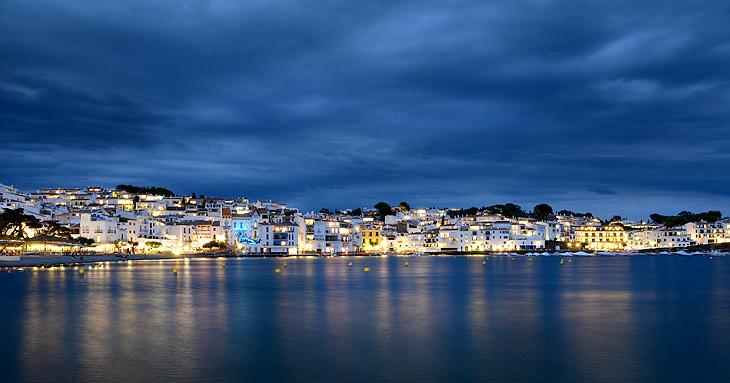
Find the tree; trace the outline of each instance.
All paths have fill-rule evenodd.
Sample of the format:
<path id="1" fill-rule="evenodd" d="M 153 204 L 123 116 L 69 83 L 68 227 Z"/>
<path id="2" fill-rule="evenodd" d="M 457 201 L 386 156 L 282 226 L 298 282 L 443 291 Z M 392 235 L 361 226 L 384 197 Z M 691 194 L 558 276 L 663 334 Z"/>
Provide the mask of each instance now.
<path id="1" fill-rule="evenodd" d="M 162 246 L 162 243 L 155 241 L 146 241 L 145 244 L 145 246 L 155 249 L 156 249 Z"/>
<path id="2" fill-rule="evenodd" d="M 78 243 L 85 245 L 92 245 L 95 243 L 94 239 L 82 237 L 79 237 L 76 239 Z"/>
<path id="3" fill-rule="evenodd" d="M 663 224 L 666 220 L 667 216 L 661 215 L 662 214 L 653 213 L 655 214 L 651 214 L 650 217 L 651 221 L 652 221 L 658 224 Z"/>
<path id="4" fill-rule="evenodd" d="M 694 216 L 695 215 L 688 211 L 682 211 L 676 215 L 679 217 L 685 218 L 688 220 L 692 220 Z"/>
<path id="5" fill-rule="evenodd" d="M 520 206 L 512 203 L 508 203 L 503 205 L 501 204 L 493 205 L 486 208 L 486 209 L 493 213 L 500 214 L 506 217 L 526 216 L 527 215 Z"/>
<path id="6" fill-rule="evenodd" d="M 378 210 L 379 218 L 382 222 L 384 220 L 385 216 L 390 215 L 394 215 L 394 213 L 392 210 L 391 206 L 385 202 L 380 202 L 376 204 L 375 203 L 374 208 Z"/>
<path id="7" fill-rule="evenodd" d="M 201 246 L 204 248 L 209 249 L 216 248 L 220 248 L 225 247 L 225 243 L 214 240 L 212 240 Z"/>
<path id="8" fill-rule="evenodd" d="M 330 214 L 331 213 L 329 209 L 327 208 L 322 208 L 320 211 L 320 213 L 326 214 Z"/>
<path id="9" fill-rule="evenodd" d="M 722 215 L 720 211 L 710 211 L 706 212 L 700 213 L 693 217 L 692 221 L 698 221 L 715 222 L 720 219 L 721 219 Z"/>
<path id="10" fill-rule="evenodd" d="M 27 237 L 26 236 L 25 228 L 40 228 L 42 223 L 34 216 L 28 214 L 24 214 L 24 208 L 17 208 L 15 209 L 8 209 L 1 213 L 0 214 L 0 234 L 5 236 L 22 239 Z"/>
<path id="11" fill-rule="evenodd" d="M 544 204 L 539 204 L 534 207 L 533 210 L 533 215 L 534 217 L 539 219 L 543 219 L 547 216 L 553 214 L 553 209 L 550 205 L 546 204 L 542 203 Z"/>
<path id="12" fill-rule="evenodd" d="M 131 248 L 132 253 L 135 253 L 136 249 L 136 248 L 139 244 L 139 242 L 133 241 L 128 241 L 128 244 L 131 246 L 132 250 Z"/>
<path id="13" fill-rule="evenodd" d="M 121 242 L 119 240 L 115 240 L 113 243 L 114 246 L 117 253 L 121 252 Z"/>
<path id="14" fill-rule="evenodd" d="M 55 222 L 45 222 L 45 224 L 40 231 L 41 235 L 61 237 L 62 238 L 71 239 L 71 229 Z"/>
<path id="15" fill-rule="evenodd" d="M 355 208 L 351 213 L 352 216 L 360 216 L 362 215 L 362 211 L 361 208 Z"/>
<path id="16" fill-rule="evenodd" d="M 689 222 L 687 218 L 686 217 L 676 216 L 670 216 L 665 220 L 664 225 L 664 226 L 668 228 L 685 225 L 685 224 Z"/>
<path id="17" fill-rule="evenodd" d="M 619 215 L 615 215 L 608 221 L 611 222 L 621 221 L 624 219 Z"/>
<path id="18" fill-rule="evenodd" d="M 408 212 L 410 211 L 410 207 L 408 203 L 406 202 L 400 202 L 399 206 L 400 206 L 402 212 Z"/>

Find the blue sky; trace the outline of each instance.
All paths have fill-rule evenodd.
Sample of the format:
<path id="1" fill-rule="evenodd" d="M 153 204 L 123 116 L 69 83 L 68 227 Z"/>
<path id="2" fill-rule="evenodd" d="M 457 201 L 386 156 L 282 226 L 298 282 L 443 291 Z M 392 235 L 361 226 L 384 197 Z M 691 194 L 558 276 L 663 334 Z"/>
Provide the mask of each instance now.
<path id="1" fill-rule="evenodd" d="M 681 210 L 730 212 L 730 25 L 730 3 L 719 1 L 510 1 L 400 1 L 346 2 L 324 1 L 4 1 L 0 5 L 0 181 L 28 190 L 43 187 L 129 184 L 166 187 L 176 192 L 280 200 L 306 210 L 354 208 L 383 201 L 421 206 L 469 207 L 514 202 L 529 210 L 537 203 L 609 217 L 647 218 L 650 213 L 674 214 Z"/>

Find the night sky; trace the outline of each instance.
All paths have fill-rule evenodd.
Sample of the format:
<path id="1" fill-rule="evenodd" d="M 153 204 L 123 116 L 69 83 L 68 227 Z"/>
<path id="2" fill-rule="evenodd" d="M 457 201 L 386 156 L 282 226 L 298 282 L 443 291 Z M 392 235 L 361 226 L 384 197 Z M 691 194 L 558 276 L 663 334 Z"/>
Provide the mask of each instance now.
<path id="1" fill-rule="evenodd" d="M 634 219 L 647 218 L 650 213 L 675 214 L 681 210 L 730 212 L 730 5 L 728 1 L 367 1 L 136 1 L 4 0 L 0 2 L 0 181 L 28 191 L 44 187 L 140 185 L 165 187 L 181 194 L 280 200 L 303 210 L 352 208 L 405 201 L 414 206 L 465 207 L 514 202 L 529 210 L 538 203 L 609 218 L 615 214 Z"/>

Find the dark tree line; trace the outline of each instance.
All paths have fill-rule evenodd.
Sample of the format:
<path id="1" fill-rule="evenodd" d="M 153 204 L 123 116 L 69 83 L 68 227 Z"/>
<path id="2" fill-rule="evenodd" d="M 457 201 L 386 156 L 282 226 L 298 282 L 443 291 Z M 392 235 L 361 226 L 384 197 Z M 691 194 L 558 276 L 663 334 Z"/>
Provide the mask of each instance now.
<path id="1" fill-rule="evenodd" d="M 510 203 L 487 206 L 463 208 L 459 209 L 451 209 L 447 211 L 447 215 L 452 218 L 473 215 L 480 213 L 497 214 L 507 217 L 529 217 L 541 220 L 546 219 L 553 215 L 562 215 L 580 218 L 594 218 L 591 212 L 583 213 L 578 213 L 568 210 L 562 210 L 555 212 L 550 205 L 543 203 L 534 206 L 533 211 L 527 211 L 517 204 Z M 394 215 L 397 210 L 405 212 L 411 211 L 408 202 L 401 202 L 397 207 L 393 207 L 385 202 L 379 202 L 373 206 L 378 211 L 376 215 L 382 222 L 387 215 Z M 357 217 L 363 214 L 362 209 L 358 208 L 349 213 Z M 330 209 L 323 209 L 319 212 L 326 213 L 330 213 Z M 611 221 L 616 220 L 620 216 L 615 216 Z"/>
<path id="2" fill-rule="evenodd" d="M 120 184 L 116 188 L 123 191 L 134 194 L 146 194 L 157 195 L 167 197 L 171 197 L 176 195 L 169 189 L 158 187 L 141 187 L 137 186 Z"/>
<path id="3" fill-rule="evenodd" d="M 650 215 L 650 219 L 654 222 L 662 225 L 666 227 L 674 227 L 684 225 L 690 222 L 697 222 L 701 221 L 710 222 L 715 222 L 723 217 L 721 211 L 709 211 L 695 214 L 688 211 L 683 211 L 674 216 L 667 216 L 655 213 Z"/>
<path id="4" fill-rule="evenodd" d="M 579 213 L 573 212 L 569 210 L 561 210 L 557 212 L 557 215 L 569 216 L 573 217 L 582 218 L 594 218 L 594 217 L 591 212 L 583 213 Z"/>
<path id="5" fill-rule="evenodd" d="M 549 205 L 544 203 L 536 205 L 531 212 L 527 212 L 519 205 L 512 203 L 508 203 L 504 204 L 497 204 L 479 208 L 473 207 L 462 209 L 453 209 L 448 211 L 447 214 L 451 217 L 459 217 L 478 214 L 477 213 L 487 212 L 491 214 L 499 214 L 506 217 L 531 217 L 537 219 L 544 219 L 554 214 L 553 208 Z M 569 213 L 576 214 L 571 212 Z"/>

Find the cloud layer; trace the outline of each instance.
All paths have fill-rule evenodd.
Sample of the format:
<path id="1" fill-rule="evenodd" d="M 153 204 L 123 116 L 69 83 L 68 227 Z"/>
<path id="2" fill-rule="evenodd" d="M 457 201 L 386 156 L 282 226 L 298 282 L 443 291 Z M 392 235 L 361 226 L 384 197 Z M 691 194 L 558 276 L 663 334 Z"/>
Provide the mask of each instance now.
<path id="1" fill-rule="evenodd" d="M 361 4 L 320 1 L 132 1 L 113 3 L 50 0 L 37 2 L 7 0 L 0 4 L 0 182 L 26 187 L 134 184 L 162 186 L 183 193 L 280 199 L 304 209 L 351 208 L 383 201 L 428 206 L 479 206 L 512 201 L 529 208 L 544 201 L 554 207 L 642 218 L 653 212 L 672 214 L 684 209 L 730 211 L 730 155 L 727 150 L 730 145 L 730 5 L 720 1 L 605 2 L 531 1 L 499 2 L 467 1 L 386 1 Z"/>

